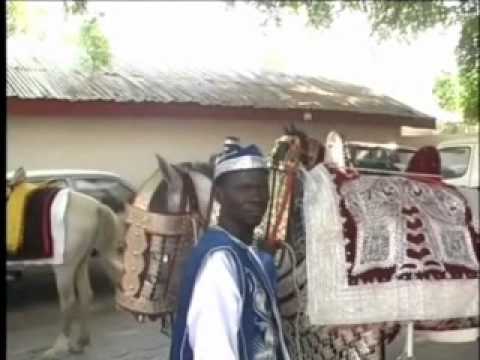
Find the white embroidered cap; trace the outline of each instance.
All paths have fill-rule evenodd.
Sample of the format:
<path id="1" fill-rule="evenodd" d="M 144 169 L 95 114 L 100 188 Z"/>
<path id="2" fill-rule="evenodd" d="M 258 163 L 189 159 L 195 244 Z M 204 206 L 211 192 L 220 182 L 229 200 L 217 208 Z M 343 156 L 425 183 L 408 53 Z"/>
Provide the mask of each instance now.
<path id="1" fill-rule="evenodd" d="M 237 144 L 231 144 L 226 151 L 217 157 L 214 172 L 214 179 L 217 179 L 221 175 L 225 173 L 242 170 L 257 169 L 268 169 L 268 165 L 266 160 L 257 146 L 253 144 L 245 147 Z"/>

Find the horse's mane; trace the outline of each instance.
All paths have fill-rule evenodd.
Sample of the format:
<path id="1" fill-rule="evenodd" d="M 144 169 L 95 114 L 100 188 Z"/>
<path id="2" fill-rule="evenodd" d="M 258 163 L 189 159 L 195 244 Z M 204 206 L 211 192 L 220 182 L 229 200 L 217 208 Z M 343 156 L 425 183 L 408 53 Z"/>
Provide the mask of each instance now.
<path id="1" fill-rule="evenodd" d="M 319 163 L 323 162 L 325 157 L 325 146 L 320 142 L 315 139 L 308 136 L 305 131 L 298 128 L 293 124 L 284 127 L 284 133 L 287 135 L 295 136 L 299 138 L 302 151 L 300 158 L 301 163 L 310 168 Z"/>

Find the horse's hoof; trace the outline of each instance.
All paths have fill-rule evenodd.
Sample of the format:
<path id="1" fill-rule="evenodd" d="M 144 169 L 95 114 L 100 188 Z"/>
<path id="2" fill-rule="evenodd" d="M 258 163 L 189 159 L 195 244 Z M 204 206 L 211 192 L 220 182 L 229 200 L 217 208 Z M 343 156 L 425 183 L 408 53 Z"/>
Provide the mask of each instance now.
<path id="1" fill-rule="evenodd" d="M 78 341 L 79 346 L 80 346 L 84 347 L 90 345 L 91 341 L 91 340 L 89 335 L 86 335 L 79 338 Z"/>
<path id="2" fill-rule="evenodd" d="M 70 346 L 69 348 L 69 352 L 72 354 L 83 354 L 84 352 L 84 348 L 81 346 Z"/>
<path id="3" fill-rule="evenodd" d="M 45 352 L 39 357 L 39 360 L 58 360 L 60 359 L 59 352 L 54 349 L 50 349 Z"/>
<path id="4" fill-rule="evenodd" d="M 80 354 L 84 353 L 84 345 L 83 347 L 81 343 L 80 345 L 80 340 L 78 343 L 74 344 L 70 343 L 68 349 L 71 354 Z"/>

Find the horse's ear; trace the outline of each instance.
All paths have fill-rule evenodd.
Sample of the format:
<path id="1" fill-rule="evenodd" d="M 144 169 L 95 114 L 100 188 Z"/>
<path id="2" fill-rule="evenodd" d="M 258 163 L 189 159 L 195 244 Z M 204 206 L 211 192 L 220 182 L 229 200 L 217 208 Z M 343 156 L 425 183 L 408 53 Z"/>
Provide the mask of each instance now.
<path id="1" fill-rule="evenodd" d="M 299 132 L 299 131 L 295 125 L 295 123 L 291 123 L 290 126 L 290 131 L 295 134 Z"/>
<path id="2" fill-rule="evenodd" d="M 14 186 L 26 180 L 26 172 L 24 168 L 22 167 L 20 167 L 16 169 L 11 180 L 11 184 Z"/>
<path id="3" fill-rule="evenodd" d="M 341 168 L 345 167 L 345 144 L 344 139 L 342 135 L 335 131 L 330 131 L 327 135 L 325 146 L 325 162 L 333 164 L 338 167 Z"/>
<path id="4" fill-rule="evenodd" d="M 296 129 L 294 123 L 290 123 L 284 127 L 284 130 L 285 134 L 290 135 L 292 135 L 296 133 Z"/>
<path id="5" fill-rule="evenodd" d="M 174 170 L 166 160 L 158 154 L 155 154 L 156 157 L 158 162 L 159 168 L 159 169 L 165 178 L 167 182 L 171 182 L 173 178 L 173 174 Z"/>

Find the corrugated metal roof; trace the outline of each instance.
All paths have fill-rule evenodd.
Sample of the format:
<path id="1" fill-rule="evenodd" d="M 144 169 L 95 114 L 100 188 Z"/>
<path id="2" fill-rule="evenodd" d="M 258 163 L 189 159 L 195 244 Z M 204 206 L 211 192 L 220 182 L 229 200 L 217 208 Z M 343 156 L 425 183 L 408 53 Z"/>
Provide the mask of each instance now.
<path id="1" fill-rule="evenodd" d="M 320 77 L 291 75 L 270 71 L 241 71 L 234 69 L 217 71 L 193 66 L 178 68 L 165 63 L 154 67 L 142 67 L 124 63 L 115 65 L 112 71 L 91 74 L 70 68 L 38 56 L 17 56 L 8 53 L 7 66 L 7 96 L 23 99 L 50 99 L 76 101 L 91 101 L 95 100 L 123 102 L 193 103 L 204 105 L 282 109 L 315 109 L 385 114 L 410 117 L 432 118 L 390 97 L 375 94 L 367 88 L 330 80 Z"/>

